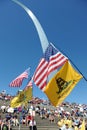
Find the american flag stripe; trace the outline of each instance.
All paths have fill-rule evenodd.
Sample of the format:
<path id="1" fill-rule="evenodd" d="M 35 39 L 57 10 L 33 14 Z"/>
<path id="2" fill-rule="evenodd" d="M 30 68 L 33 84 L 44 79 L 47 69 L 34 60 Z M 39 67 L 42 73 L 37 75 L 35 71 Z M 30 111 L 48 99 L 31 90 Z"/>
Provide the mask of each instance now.
<path id="1" fill-rule="evenodd" d="M 38 82 L 36 83 L 41 82 L 42 78 L 44 78 L 47 73 L 47 67 L 45 66 L 43 70 L 39 73 L 38 74 L 36 78 L 35 77 L 35 81 Z"/>
<path id="2" fill-rule="evenodd" d="M 30 82 L 26 85 L 28 86 L 32 86 L 32 81 L 28 81 Z"/>
<path id="3" fill-rule="evenodd" d="M 21 74 L 8 85 L 11 87 L 20 87 L 21 86 L 24 79 L 27 78 L 28 78 L 28 70 L 26 71 Z"/>
<path id="4" fill-rule="evenodd" d="M 33 80 L 30 80 L 27 85 L 24 89 L 25 90 L 29 90 L 27 89 L 31 87 L 32 89 L 32 84 L 33 86 L 32 81 Z"/>
<path id="5" fill-rule="evenodd" d="M 40 87 L 40 89 L 43 85 L 43 82 L 46 82 L 47 76 L 45 72 L 43 76 L 42 74 L 39 78 L 40 79 L 35 81 L 36 85 Z"/>
<path id="6" fill-rule="evenodd" d="M 43 87 L 46 83 L 47 76 L 47 72 L 48 62 L 44 60 L 46 59 L 42 59 L 36 70 L 35 75 L 33 79 L 36 85 L 39 86 L 40 89 L 43 88 Z"/>
<path id="7" fill-rule="evenodd" d="M 23 79 L 16 79 L 16 81 L 12 81 L 10 84 L 10 87 L 20 87 L 22 84 Z"/>
<path id="8" fill-rule="evenodd" d="M 20 76 L 26 78 L 28 78 L 28 72 L 25 72 L 20 75 Z"/>
<path id="9" fill-rule="evenodd" d="M 53 71 L 56 69 L 60 66 L 63 65 L 66 62 L 67 59 L 64 57 L 63 60 L 60 60 L 60 62 L 59 63 L 56 62 L 57 64 L 53 64 L 54 65 L 50 64 L 49 69 L 48 69 L 48 63 L 46 64 L 46 66 L 44 66 L 44 64 L 38 67 L 37 68 L 35 73 L 36 73 L 34 77 L 34 81 L 37 86 L 43 91 L 44 87 L 46 86 L 47 83 L 47 76 Z M 45 60 L 45 59 L 44 59 Z M 45 63 L 45 62 L 44 62 Z M 44 67 L 43 66 L 44 66 Z M 43 69 L 42 69 L 43 68 Z"/>
<path id="10" fill-rule="evenodd" d="M 49 69 L 47 75 L 48 75 L 53 71 L 57 69 L 63 65 L 67 60 L 68 59 L 65 60 L 59 64 L 57 66 L 57 64 L 52 67 L 50 67 L 50 71 Z"/>
<path id="11" fill-rule="evenodd" d="M 65 63 L 68 59 L 67 57 L 62 54 L 62 53 L 57 50 L 56 49 L 55 47 L 49 44 L 49 45 L 45 53 L 44 52 L 44 56 L 41 60 L 37 68 L 33 77 L 35 78 L 33 79 L 35 84 L 43 91 L 44 91 L 44 89 L 46 86 L 48 81 L 48 77 L 50 73 L 57 69 Z"/>
<path id="12" fill-rule="evenodd" d="M 42 81 L 39 87 L 42 91 L 43 89 L 47 84 L 47 75 Z"/>
<path id="13" fill-rule="evenodd" d="M 56 61 L 62 59 L 60 58 L 65 56 L 63 55 L 62 54 L 58 52 L 57 54 L 50 56 L 49 62 Z"/>
<path id="14" fill-rule="evenodd" d="M 50 64 L 49 65 L 48 69 L 50 70 L 51 68 L 60 67 L 60 65 L 64 64 L 64 61 L 65 63 L 67 59 L 63 57 L 61 57 L 61 59 Z"/>
<path id="15" fill-rule="evenodd" d="M 42 58 L 36 70 L 35 74 L 34 79 L 37 80 L 38 76 L 42 75 L 41 74 L 48 65 L 48 62 L 43 58 Z"/>
<path id="16" fill-rule="evenodd" d="M 45 59 L 42 59 L 36 70 L 34 77 L 35 82 L 36 80 L 40 80 L 37 78 L 43 77 L 44 73 L 45 73 L 46 73 L 47 65 L 48 67 L 48 63 L 49 62 L 45 61 Z M 45 71 L 46 72 L 44 72 L 44 71 Z"/>
<path id="17" fill-rule="evenodd" d="M 46 86 L 47 82 L 47 75 L 44 75 L 46 76 L 42 77 L 41 81 L 40 81 L 36 83 L 36 81 L 34 81 L 35 83 L 41 90 Z"/>
<path id="18" fill-rule="evenodd" d="M 58 58 L 57 56 L 53 57 L 51 56 L 48 67 L 48 75 L 53 71 L 63 65 L 68 59 L 62 55 L 61 54 Z"/>
<path id="19" fill-rule="evenodd" d="M 47 77 L 46 73 L 42 78 L 40 77 L 38 81 L 36 81 L 34 80 L 35 83 L 40 89 L 43 88 L 44 84 L 46 84 Z"/>
<path id="20" fill-rule="evenodd" d="M 55 55 L 50 57 L 49 64 L 49 65 L 55 63 L 57 63 L 63 59 L 68 59 L 63 55 L 58 53 L 58 54 Z"/>
<path id="21" fill-rule="evenodd" d="M 62 64 L 60 63 L 64 63 L 67 59 L 63 57 L 60 58 L 62 59 L 54 61 L 53 63 L 49 64 L 49 68 L 52 67 L 53 69 L 53 66 L 58 66 L 58 67 Z"/>
<path id="22" fill-rule="evenodd" d="M 22 83 L 23 79 L 17 79 L 13 81 L 12 82 L 10 85 L 12 87 L 20 87 Z"/>

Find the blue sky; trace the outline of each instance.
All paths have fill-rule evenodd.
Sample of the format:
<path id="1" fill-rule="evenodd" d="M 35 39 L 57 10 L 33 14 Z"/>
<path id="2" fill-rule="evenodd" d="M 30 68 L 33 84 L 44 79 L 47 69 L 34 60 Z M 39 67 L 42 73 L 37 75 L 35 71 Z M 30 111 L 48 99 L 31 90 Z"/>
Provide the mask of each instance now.
<path id="1" fill-rule="evenodd" d="M 14 1 L 8 0 L 0 0 L 0 91 L 5 90 L 9 93 L 15 95 L 19 88 L 11 88 L 9 87 L 9 83 L 20 74 L 29 67 L 31 68 L 30 71 L 30 76 L 32 76 L 37 66 L 39 61 L 43 54 L 40 41 L 35 27 L 32 21 L 25 11 L 18 5 L 13 2 Z M 85 0 L 52 0 L 49 1 L 45 0 L 18 0 L 21 2 L 29 8 L 35 15 L 38 19 L 42 26 L 45 32 L 49 42 L 52 42 L 56 47 L 57 48 L 62 50 L 73 62 L 76 65 L 86 78 L 87 78 L 87 57 L 86 59 L 87 53 L 87 1 Z M 87 82 L 83 78 L 76 86 L 69 96 L 66 99 L 66 101 L 73 102 L 82 103 L 86 103 L 87 105 Z M 46 95 L 38 89 L 38 87 L 34 85 L 33 88 L 33 95 L 42 98 L 46 98 Z M 27 80 L 24 80 L 23 85 L 19 89 L 23 89 L 27 83 Z"/>

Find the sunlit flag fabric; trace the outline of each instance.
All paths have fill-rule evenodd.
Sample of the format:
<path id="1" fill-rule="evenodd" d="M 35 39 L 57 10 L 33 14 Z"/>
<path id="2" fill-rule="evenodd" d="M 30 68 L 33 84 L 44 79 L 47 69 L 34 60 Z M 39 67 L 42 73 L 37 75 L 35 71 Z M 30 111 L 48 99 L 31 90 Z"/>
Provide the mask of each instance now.
<path id="1" fill-rule="evenodd" d="M 55 73 L 55 76 L 50 80 L 45 89 L 44 92 L 47 96 L 51 102 L 54 106 L 57 106 L 62 103 L 65 98 L 69 95 L 72 90 L 82 77 L 83 76 L 79 74 L 71 65 L 69 61 L 67 61 L 59 71 L 56 75 Z"/>
<path id="2" fill-rule="evenodd" d="M 23 105 L 26 106 L 29 100 L 30 101 L 32 98 L 32 94 L 33 96 L 32 91 L 32 81 L 29 81 L 27 85 L 22 92 L 19 92 L 19 94 L 11 100 L 10 104 L 12 108 L 14 108 L 19 107 Z"/>
<path id="3" fill-rule="evenodd" d="M 28 78 L 29 73 L 29 69 L 31 68 L 29 68 L 26 70 L 15 79 L 8 85 L 11 87 L 20 87 L 21 86 L 24 79 L 27 78 Z"/>
<path id="4" fill-rule="evenodd" d="M 81 130 L 85 130 L 85 121 L 84 118 L 80 129 Z"/>
<path id="5" fill-rule="evenodd" d="M 49 44 L 46 50 L 42 59 L 41 59 L 39 64 L 37 68 L 33 77 L 34 82 L 43 92 L 43 90 L 47 83 L 47 79 L 50 73 L 57 69 L 65 63 L 65 62 L 69 59 L 65 56 L 53 46 L 51 45 L 53 44 Z"/>

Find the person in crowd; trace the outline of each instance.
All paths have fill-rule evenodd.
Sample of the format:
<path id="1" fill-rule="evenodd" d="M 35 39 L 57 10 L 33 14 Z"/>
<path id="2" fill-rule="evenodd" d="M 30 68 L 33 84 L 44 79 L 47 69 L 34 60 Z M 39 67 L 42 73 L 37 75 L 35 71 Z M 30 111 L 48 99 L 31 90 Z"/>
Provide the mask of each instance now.
<path id="1" fill-rule="evenodd" d="M 29 126 L 30 130 L 37 130 L 36 122 L 34 118 L 32 118 L 31 122 L 30 120 Z"/>
<path id="2" fill-rule="evenodd" d="M 21 121 L 23 123 L 21 124 L 26 124 L 26 117 L 24 115 Z"/>
<path id="3" fill-rule="evenodd" d="M 74 130 L 74 128 L 73 127 L 69 127 L 69 124 L 67 123 L 61 127 L 61 130 Z"/>
<path id="4" fill-rule="evenodd" d="M 15 117 L 13 117 L 15 116 L 11 117 L 10 121 L 12 126 L 15 126 Z"/>
<path id="5" fill-rule="evenodd" d="M 53 113 L 52 112 L 49 116 L 49 121 L 52 122 L 50 123 L 55 122 L 55 117 Z"/>
<path id="6" fill-rule="evenodd" d="M 1 130 L 12 130 L 12 128 L 10 122 L 11 121 L 7 121 L 3 122 L 1 126 Z"/>
<path id="7" fill-rule="evenodd" d="M 29 113 L 26 117 L 26 125 L 30 125 L 29 124 L 32 118 L 31 114 Z"/>
<path id="8" fill-rule="evenodd" d="M 15 116 L 15 126 L 19 126 L 19 123 L 18 118 L 19 117 Z"/>

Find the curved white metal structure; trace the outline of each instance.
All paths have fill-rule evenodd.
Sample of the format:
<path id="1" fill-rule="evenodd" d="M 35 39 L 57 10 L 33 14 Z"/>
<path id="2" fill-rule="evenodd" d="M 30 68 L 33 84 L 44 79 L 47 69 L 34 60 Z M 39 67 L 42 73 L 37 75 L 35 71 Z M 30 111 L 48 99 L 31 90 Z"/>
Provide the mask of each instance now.
<path id="1" fill-rule="evenodd" d="M 32 12 L 30 9 L 29 9 L 24 5 L 18 1 L 16 0 L 11 0 L 21 6 L 27 13 L 29 15 L 33 22 L 35 26 L 38 33 L 40 39 L 43 52 L 44 53 L 49 44 L 48 40 L 44 31 L 41 25 L 36 17 Z"/>

